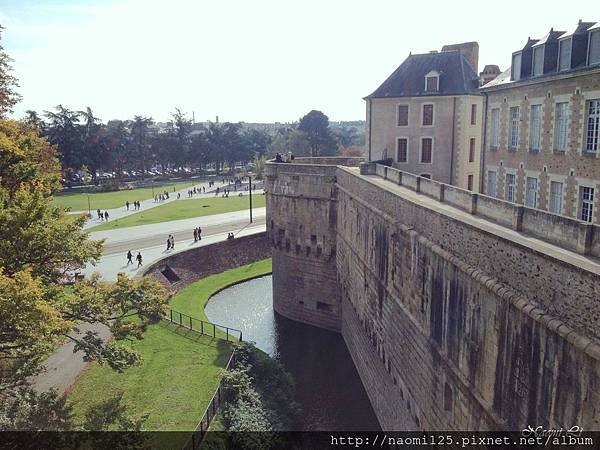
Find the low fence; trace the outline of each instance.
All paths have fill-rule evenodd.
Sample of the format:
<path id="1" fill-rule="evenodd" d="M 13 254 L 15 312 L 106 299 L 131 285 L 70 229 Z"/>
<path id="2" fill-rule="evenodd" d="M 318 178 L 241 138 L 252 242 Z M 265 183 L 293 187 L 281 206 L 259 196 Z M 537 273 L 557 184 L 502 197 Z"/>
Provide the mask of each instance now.
<path id="1" fill-rule="evenodd" d="M 171 309 L 170 310 L 166 317 L 167 320 L 182 327 L 198 333 L 216 338 L 223 338 L 221 334 L 217 334 L 217 330 L 225 334 L 225 340 L 232 342 L 242 342 L 242 331 L 234 328 L 216 324 L 196 318 L 175 310 Z"/>
<path id="2" fill-rule="evenodd" d="M 415 175 L 377 162 L 361 163 L 361 175 L 376 175 L 409 189 L 453 206 L 469 213 L 495 222 L 503 226 L 526 233 L 541 240 L 551 243 L 583 255 L 600 256 L 600 226 L 583 222 L 575 218 L 559 215 L 470 191 Z"/>
<path id="3" fill-rule="evenodd" d="M 199 449 L 212 421 L 216 415 L 223 400 L 223 394 L 224 388 L 223 377 L 221 377 L 217 388 L 211 400 L 198 424 L 190 437 L 190 438 L 182 448 L 182 450 L 195 450 Z M 236 362 L 236 354 L 234 349 L 225 368 L 225 371 L 230 369 Z"/>

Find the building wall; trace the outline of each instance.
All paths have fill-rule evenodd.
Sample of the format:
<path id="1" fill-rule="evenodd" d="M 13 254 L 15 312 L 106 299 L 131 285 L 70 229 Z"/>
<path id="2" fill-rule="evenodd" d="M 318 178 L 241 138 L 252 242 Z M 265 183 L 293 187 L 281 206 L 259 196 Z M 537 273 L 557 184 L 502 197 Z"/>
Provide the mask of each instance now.
<path id="1" fill-rule="evenodd" d="M 274 299 L 281 313 L 290 305 L 292 317 L 295 313 L 296 288 L 316 284 L 327 292 L 334 290 L 340 329 L 382 427 L 387 430 L 454 430 L 519 429 L 531 424 L 552 427 L 579 425 L 587 429 L 600 429 L 600 306 L 600 270 L 597 263 L 592 271 L 559 258 L 560 252 L 544 252 L 485 225 L 485 221 L 468 219 L 471 215 L 435 205 L 430 197 L 410 191 L 393 181 L 406 178 L 404 187 L 414 184 L 409 175 L 378 167 L 376 172 L 386 178 L 341 167 L 331 171 L 331 166 L 295 167 L 270 164 L 267 192 L 267 220 L 290 229 L 304 226 L 323 227 L 335 247 L 325 267 L 335 266 L 335 278 L 315 274 L 315 267 L 299 264 L 275 242 L 273 252 L 288 262 L 280 265 L 274 260 Z M 329 196 L 329 206 L 335 208 L 335 223 L 325 219 L 333 216 L 300 199 L 299 186 L 286 190 L 281 186 L 294 185 L 294 177 L 307 176 L 303 181 L 316 185 L 319 172 L 330 181 L 335 193 Z M 499 221 L 513 222 L 513 210 L 496 210 Z M 446 187 L 448 198 L 458 202 L 456 188 Z M 277 227 L 271 224 L 270 237 L 278 236 Z M 313 319 L 307 315 L 300 318 L 309 324 Z M 317 316 L 314 323 L 322 327 L 322 318 Z M 315 288 L 310 295 L 323 297 Z M 293 277 L 305 279 L 303 283 L 294 282 Z"/>
<path id="2" fill-rule="evenodd" d="M 367 145 L 371 144 L 371 160 L 390 158 L 394 159 L 394 166 L 402 170 L 417 174 L 429 174 L 435 180 L 460 186 L 466 188 L 468 175 L 474 175 L 473 187 L 478 190 L 479 168 L 479 160 L 481 149 L 481 128 L 483 113 L 483 101 L 481 96 L 429 96 L 431 97 L 377 98 L 367 100 Z M 432 163 L 420 163 L 421 140 L 424 136 L 433 138 L 433 148 Z M 406 163 L 397 162 L 397 138 L 408 138 L 408 159 Z M 424 104 L 434 104 L 434 120 L 432 126 L 422 126 L 422 109 Z M 409 108 L 409 117 L 408 126 L 398 126 L 397 110 L 398 104 L 407 104 Z M 471 137 L 476 139 L 475 162 L 469 163 L 469 141 Z M 470 118 L 471 104 L 477 104 L 477 116 L 475 125 L 471 125 Z"/>
<path id="3" fill-rule="evenodd" d="M 526 177 L 538 178 L 538 209 L 549 210 L 550 192 L 550 181 L 563 182 L 563 214 L 572 217 L 577 217 L 579 207 L 578 196 L 580 186 L 595 187 L 594 223 L 600 223 L 600 151 L 595 155 L 586 154 L 582 152 L 585 143 L 586 101 L 592 99 L 600 99 L 600 70 L 595 70 L 569 76 L 514 84 L 485 91 L 488 96 L 486 128 L 485 167 L 483 177 L 484 192 L 488 193 L 488 178 L 490 170 L 497 172 L 497 197 L 505 198 L 505 178 L 507 172 L 515 173 L 517 177 L 516 202 L 525 204 L 526 190 Z M 567 148 L 564 153 L 555 151 L 556 116 L 556 102 L 569 102 L 568 115 Z M 542 104 L 542 120 L 541 149 L 538 153 L 530 151 L 530 118 L 532 104 Z M 521 106 L 521 117 L 518 148 L 514 151 L 508 148 L 509 110 L 510 106 Z M 495 108 L 500 108 L 500 142 L 498 148 L 491 147 L 491 111 Z"/>

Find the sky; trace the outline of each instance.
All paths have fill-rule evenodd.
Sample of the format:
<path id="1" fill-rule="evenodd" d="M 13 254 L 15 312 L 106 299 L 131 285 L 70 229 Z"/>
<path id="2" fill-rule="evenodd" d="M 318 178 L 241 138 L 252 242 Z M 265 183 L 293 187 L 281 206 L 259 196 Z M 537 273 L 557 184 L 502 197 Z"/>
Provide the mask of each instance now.
<path id="1" fill-rule="evenodd" d="M 596 0 L 570 0 L 567 7 L 555 0 L 535 1 L 470 2 L 459 0 L 436 1 L 340 0 L 162 0 L 81 1 L 63 0 L 0 0 L 0 23 L 4 28 L 1 44 L 14 60 L 14 74 L 19 80 L 19 92 L 23 98 L 15 109 L 14 118 L 22 118 L 26 110 L 48 111 L 58 104 L 80 111 L 88 106 L 103 120 L 132 118 L 135 114 L 150 116 L 157 121 L 168 121 L 176 106 L 197 121 L 215 120 L 235 122 L 293 122 L 314 108 L 321 110 L 332 120 L 365 120 L 364 97 L 374 91 L 409 54 L 440 50 L 442 45 L 470 41 L 479 42 L 479 72 L 487 64 L 498 64 L 503 71 L 509 66 L 511 54 L 523 46 L 528 37 L 541 37 L 551 29 L 569 30 L 581 19 L 588 21 L 600 20 L 589 15 Z"/>

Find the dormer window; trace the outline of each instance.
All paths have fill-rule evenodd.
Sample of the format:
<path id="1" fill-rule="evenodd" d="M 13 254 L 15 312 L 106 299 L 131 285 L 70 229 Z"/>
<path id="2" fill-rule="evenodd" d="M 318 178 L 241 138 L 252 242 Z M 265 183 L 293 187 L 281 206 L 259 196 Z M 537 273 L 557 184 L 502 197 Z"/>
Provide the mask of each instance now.
<path id="1" fill-rule="evenodd" d="M 588 64 L 591 65 L 600 63 L 600 30 L 596 30 L 589 33 L 589 43 Z"/>
<path id="2" fill-rule="evenodd" d="M 545 46 L 541 44 L 541 46 L 533 48 L 533 59 L 532 76 L 538 76 L 543 74 L 544 62 L 544 50 Z"/>
<path id="3" fill-rule="evenodd" d="M 511 71 L 512 69 L 512 80 L 515 81 L 520 80 L 521 76 L 521 55 L 522 57 L 521 51 L 517 53 L 513 54 Z"/>
<path id="4" fill-rule="evenodd" d="M 436 71 L 430 71 L 425 77 L 425 91 L 428 92 L 435 92 L 439 91 L 439 76 L 440 74 Z"/>
<path id="5" fill-rule="evenodd" d="M 558 70 L 560 71 L 569 70 L 571 67 L 571 58 L 572 42 L 572 38 L 570 38 L 559 41 L 559 53 Z"/>

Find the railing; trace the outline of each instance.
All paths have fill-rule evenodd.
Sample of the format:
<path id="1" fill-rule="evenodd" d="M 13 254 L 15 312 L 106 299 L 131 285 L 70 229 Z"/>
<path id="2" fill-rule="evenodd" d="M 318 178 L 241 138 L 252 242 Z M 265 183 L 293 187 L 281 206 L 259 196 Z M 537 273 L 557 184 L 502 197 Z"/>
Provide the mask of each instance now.
<path id="1" fill-rule="evenodd" d="M 199 449 L 212 421 L 216 415 L 220 406 L 221 406 L 223 398 L 223 377 L 221 376 L 218 386 L 211 400 L 198 424 L 190 437 L 190 438 L 182 448 L 182 450 L 195 450 Z M 229 360 L 225 368 L 225 371 L 229 370 L 232 365 L 235 364 L 236 358 L 235 349 L 231 355 Z"/>
<path id="2" fill-rule="evenodd" d="M 242 331 L 237 329 L 221 325 L 199 319 L 193 317 L 175 310 L 171 309 L 170 310 L 166 317 L 167 320 L 182 327 L 198 333 L 216 338 L 223 338 L 221 333 L 225 333 L 225 340 L 235 342 L 242 342 Z M 217 331 L 221 331 L 218 335 Z"/>

